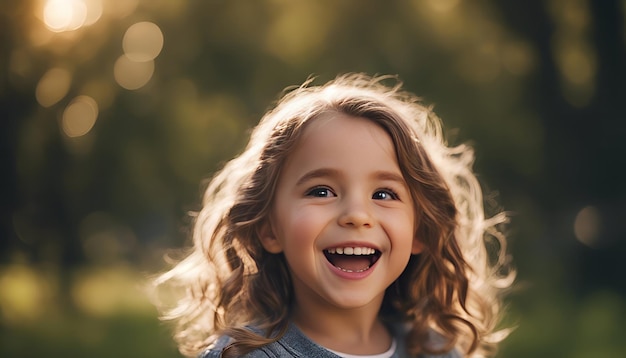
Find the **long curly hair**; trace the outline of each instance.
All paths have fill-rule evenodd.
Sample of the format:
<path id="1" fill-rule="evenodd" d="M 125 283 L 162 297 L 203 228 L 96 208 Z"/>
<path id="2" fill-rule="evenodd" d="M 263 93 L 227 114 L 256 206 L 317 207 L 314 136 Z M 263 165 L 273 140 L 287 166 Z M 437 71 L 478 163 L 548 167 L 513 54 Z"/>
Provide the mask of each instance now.
<path id="1" fill-rule="evenodd" d="M 408 325 L 407 347 L 411 354 L 438 353 L 456 347 L 471 356 L 489 356 L 495 354 L 497 343 L 506 336 L 507 330 L 498 326 L 502 315 L 502 291 L 511 285 L 514 277 L 506 250 L 506 240 L 499 226 L 508 219 L 502 212 L 486 219 L 481 187 L 472 169 L 474 155 L 471 147 L 464 145 L 449 147 L 445 140 L 440 119 L 415 96 L 402 90 L 400 82 L 394 77 L 371 77 L 361 74 L 345 74 L 321 86 L 314 86 L 309 79 L 301 86 L 290 89 L 264 117 L 253 131 L 248 145 L 241 154 L 227 163 L 210 181 L 204 195 L 203 207 L 194 219 L 193 246 L 185 257 L 155 281 L 157 287 L 174 296 L 173 303 L 163 300 L 158 303 L 163 319 L 175 321 L 175 337 L 183 354 L 194 357 L 224 334 L 234 339 L 223 353 L 223 357 L 235 357 L 279 339 L 287 328 L 294 297 L 290 275 L 283 254 L 272 254 L 264 250 L 259 239 L 261 229 L 268 220 L 281 168 L 299 140 L 308 123 L 325 114 L 340 113 L 370 120 L 385 130 L 391 137 L 402 173 L 410 189 L 417 216 L 416 237 L 424 244 L 424 252 L 411 256 L 407 267 L 396 281 L 386 290 L 380 314 L 382 318 L 398 320 Z M 442 336 L 444 344 L 432 344 L 432 332 Z M 395 81 L 393 86 L 385 85 L 389 81 Z"/>

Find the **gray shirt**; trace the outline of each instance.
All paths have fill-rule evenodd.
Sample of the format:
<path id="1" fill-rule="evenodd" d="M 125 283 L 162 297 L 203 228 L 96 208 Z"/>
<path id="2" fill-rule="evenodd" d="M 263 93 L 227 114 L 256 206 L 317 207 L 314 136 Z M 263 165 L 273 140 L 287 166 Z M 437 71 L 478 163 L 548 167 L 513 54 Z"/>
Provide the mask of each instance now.
<path id="1" fill-rule="evenodd" d="M 290 324 L 284 336 L 274 342 L 261 347 L 245 355 L 244 358 L 279 358 L 296 357 L 319 358 L 342 358 L 312 341 L 293 324 Z M 220 337 L 213 346 L 200 354 L 200 358 L 219 358 L 223 349 L 231 341 L 229 337 Z M 400 333 L 401 329 L 395 329 L 393 333 L 397 342 L 397 348 L 392 358 L 409 358 L 404 341 L 404 335 Z M 453 350 L 443 355 L 419 355 L 418 358 L 462 358 L 457 350 Z"/>

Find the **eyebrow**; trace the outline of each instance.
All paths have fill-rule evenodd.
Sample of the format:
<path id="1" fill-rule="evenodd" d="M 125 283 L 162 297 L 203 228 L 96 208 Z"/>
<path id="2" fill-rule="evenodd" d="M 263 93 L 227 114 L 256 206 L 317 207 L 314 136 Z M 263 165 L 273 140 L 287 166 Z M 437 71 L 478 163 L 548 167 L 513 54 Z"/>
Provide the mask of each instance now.
<path id="1" fill-rule="evenodd" d="M 300 185 L 312 179 L 320 178 L 324 177 L 337 176 L 338 174 L 338 170 L 327 168 L 319 168 L 321 169 L 316 169 L 308 172 L 301 176 L 296 183 L 296 185 Z"/>
<path id="2" fill-rule="evenodd" d="M 400 183 L 398 184 L 406 185 L 406 182 L 403 176 L 399 174 L 392 172 L 381 170 L 381 171 L 374 172 L 373 177 L 379 180 L 385 180 L 392 181 Z"/>
<path id="3" fill-rule="evenodd" d="M 327 177 L 338 176 L 340 175 L 338 170 L 329 168 L 320 168 L 308 172 L 301 176 L 296 183 L 296 185 L 300 185 L 308 181 L 313 179 Z M 371 177 L 377 180 L 386 180 L 396 182 L 401 185 L 406 186 L 406 182 L 403 176 L 389 171 L 381 170 L 373 173 Z"/>

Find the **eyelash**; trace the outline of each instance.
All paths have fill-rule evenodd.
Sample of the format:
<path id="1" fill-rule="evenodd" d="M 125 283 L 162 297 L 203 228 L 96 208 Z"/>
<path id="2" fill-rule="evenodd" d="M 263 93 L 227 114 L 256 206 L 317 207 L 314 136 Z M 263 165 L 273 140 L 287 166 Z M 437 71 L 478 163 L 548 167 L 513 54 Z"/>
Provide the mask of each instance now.
<path id="1" fill-rule="evenodd" d="M 336 195 L 330 188 L 323 186 L 319 186 L 311 188 L 307 191 L 305 195 L 307 196 L 318 197 L 328 197 L 328 195 L 324 196 L 325 195 L 315 195 L 318 194 L 322 191 L 325 191 L 329 193 L 327 194 L 332 194 L 332 196 L 336 196 Z"/>
<path id="2" fill-rule="evenodd" d="M 337 196 L 330 188 L 323 186 L 317 186 L 319 187 L 314 187 L 308 190 L 305 195 L 315 197 L 322 197 Z M 387 188 L 383 188 L 378 190 L 373 194 L 372 199 L 379 200 L 387 200 L 383 198 L 379 199 L 375 198 L 377 194 L 387 194 L 390 196 L 390 200 L 399 200 L 399 196 L 394 190 Z M 320 193 L 323 191 L 326 192 L 326 195 Z"/>
<path id="3" fill-rule="evenodd" d="M 389 194 L 391 200 L 399 200 L 399 195 L 393 190 L 389 188 L 383 188 L 378 190 L 374 193 L 373 197 L 373 199 L 375 195 L 380 193 Z M 386 200 L 384 199 L 376 199 L 379 200 Z"/>

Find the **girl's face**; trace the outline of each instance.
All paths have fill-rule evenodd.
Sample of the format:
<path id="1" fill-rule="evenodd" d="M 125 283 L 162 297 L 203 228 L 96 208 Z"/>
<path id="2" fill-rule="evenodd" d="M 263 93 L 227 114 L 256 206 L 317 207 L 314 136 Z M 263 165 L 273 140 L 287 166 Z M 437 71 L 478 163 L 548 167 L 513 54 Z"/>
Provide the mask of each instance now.
<path id="1" fill-rule="evenodd" d="M 341 309 L 371 307 L 377 311 L 381 305 L 385 290 L 405 269 L 411 254 L 421 252 L 421 244 L 414 238 L 415 226 L 415 212 L 410 193 L 401 173 L 391 139 L 383 129 L 367 119 L 332 113 L 316 119 L 309 123 L 294 151 L 289 155 L 280 175 L 274 201 L 271 225 L 263 231 L 261 241 L 266 250 L 275 253 L 284 252 L 294 287 L 297 309 L 312 309 L 331 306 Z"/>

